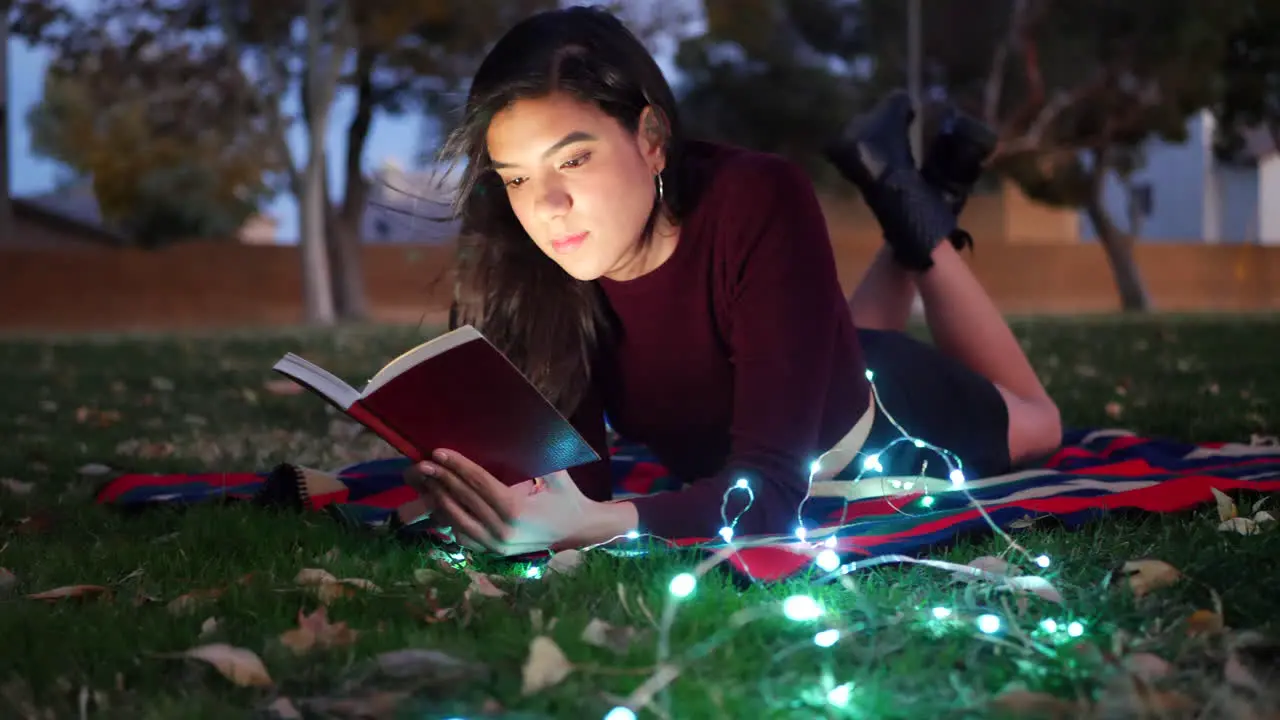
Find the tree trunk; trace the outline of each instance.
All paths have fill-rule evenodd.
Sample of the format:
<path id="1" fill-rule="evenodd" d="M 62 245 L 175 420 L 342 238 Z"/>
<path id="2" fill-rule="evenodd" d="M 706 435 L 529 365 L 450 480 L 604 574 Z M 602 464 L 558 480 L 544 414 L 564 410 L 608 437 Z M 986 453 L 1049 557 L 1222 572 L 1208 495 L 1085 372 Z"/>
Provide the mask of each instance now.
<path id="1" fill-rule="evenodd" d="M 1141 274 L 1133 253 L 1135 239 L 1133 235 L 1124 233 L 1114 224 L 1101 201 L 1100 183 L 1094 187 L 1086 204 L 1085 210 L 1106 253 L 1121 301 L 1121 308 L 1127 312 L 1143 312 L 1150 309 L 1150 301 L 1141 278 Z"/>
<path id="2" fill-rule="evenodd" d="M 306 318 L 309 323 L 329 325 L 335 321 L 335 314 L 327 245 L 325 238 L 328 212 L 327 185 L 324 142 L 332 100 L 332 90 L 337 81 L 336 74 L 329 75 L 330 64 L 322 62 L 320 57 L 324 39 L 323 4 L 321 0 L 310 0 L 307 4 L 307 24 L 308 46 L 303 98 L 308 140 L 307 158 L 302 180 L 302 192 L 298 200 L 303 283 Z M 343 51 L 336 41 L 331 51 L 337 55 Z"/>
<path id="3" fill-rule="evenodd" d="M 300 252 L 302 261 L 303 287 L 306 319 L 308 323 L 326 325 L 334 323 L 335 316 L 326 243 L 325 220 L 326 213 L 324 165 L 314 153 L 324 151 L 315 147 L 321 138 L 313 134 L 310 150 L 313 154 L 304 169 L 303 186 L 299 201 Z"/>
<path id="4" fill-rule="evenodd" d="M 356 107 L 348 126 L 345 165 L 345 184 L 342 203 L 333 217 L 328 238 L 332 267 L 335 302 L 340 317 L 345 320 L 362 321 L 369 317 L 363 271 L 361 226 L 368 195 L 368 185 L 362 166 L 363 155 L 372 123 L 375 100 L 372 78 L 375 51 L 364 49 L 357 55 L 357 98 Z"/>
<path id="5" fill-rule="evenodd" d="M 12 240 L 16 230 L 13 217 L 11 201 L 8 114 L 8 56 L 9 38 L 8 17 L 10 4 L 8 0 L 0 0 L 0 241 Z"/>

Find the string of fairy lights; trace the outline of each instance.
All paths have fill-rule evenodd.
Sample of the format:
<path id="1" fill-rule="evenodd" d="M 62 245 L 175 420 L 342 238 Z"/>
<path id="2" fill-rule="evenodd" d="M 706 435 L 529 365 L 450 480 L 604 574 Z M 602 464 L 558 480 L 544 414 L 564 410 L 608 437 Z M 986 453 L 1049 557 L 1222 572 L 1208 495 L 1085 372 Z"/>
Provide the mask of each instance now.
<path id="1" fill-rule="evenodd" d="M 695 594 L 700 578 L 747 547 L 784 546 L 793 552 L 809 555 L 820 574 L 813 579 L 816 583 L 839 582 L 848 590 L 856 590 L 848 575 L 880 565 L 902 563 L 922 565 L 963 573 L 998 583 L 1009 577 L 970 566 L 893 554 L 882 555 L 845 563 L 837 551 L 839 534 L 851 525 L 823 525 L 823 540 L 810 540 L 811 529 L 805 521 L 804 509 L 811 496 L 815 477 L 824 471 L 821 458 L 810 465 L 808 477 L 808 490 L 797 510 L 797 523 L 793 536 L 735 539 L 736 523 L 750 508 L 756 498 L 748 478 L 740 478 L 726 490 L 721 505 L 720 547 L 703 546 L 713 552 L 695 567 L 671 578 L 658 629 L 656 672 L 626 702 L 607 711 L 603 720 L 636 720 L 636 711 L 655 694 L 651 687 L 666 685 L 658 675 L 671 666 L 670 634 L 679 608 Z M 861 459 L 857 474 L 841 481 L 856 484 L 875 478 L 886 483 L 890 490 L 918 494 L 920 506 L 927 510 L 935 505 L 935 496 L 926 476 L 927 460 L 916 479 L 876 476 L 884 471 L 884 459 L 899 445 L 908 444 L 938 456 L 946 466 L 947 492 L 958 492 L 976 509 L 994 533 L 1005 540 L 1012 551 L 1042 571 L 1053 565 L 1047 554 L 1032 554 L 999 526 L 970 492 L 961 459 L 949 450 L 912 436 L 889 412 L 881 400 L 872 370 L 866 371 L 876 409 L 901 435 L 874 452 L 857 452 Z M 850 635 L 870 628 L 854 628 L 831 615 L 815 597 L 797 593 L 777 602 L 746 608 L 731 615 L 716 633 L 681 653 L 679 660 L 687 663 L 710 654 L 745 624 L 779 614 L 796 623 L 825 624 L 802 644 L 830 649 Z M 989 611 L 966 615 L 951 607 L 935 606 L 922 612 L 923 621 L 941 627 L 969 623 L 984 637 L 993 641 L 1006 631 L 1036 651 L 1053 656 L 1052 644 L 1083 636 L 1086 626 L 1078 620 L 1045 619 L 1029 634 L 1006 624 L 999 613 Z M 587 547 L 620 554 L 639 554 L 623 547 L 643 537 L 670 545 L 670 540 L 636 531 Z M 833 707 L 847 707 L 853 699 L 854 683 L 833 684 L 826 692 L 826 702 Z M 745 494 L 746 500 L 732 518 L 728 517 L 731 498 L 736 493 Z M 542 577 L 541 567 L 531 564 L 526 569 L 526 578 Z M 751 578 L 749 569 L 739 554 L 739 570 Z M 845 468 L 824 468 L 834 475 Z M 892 500 L 892 491 L 879 496 Z"/>

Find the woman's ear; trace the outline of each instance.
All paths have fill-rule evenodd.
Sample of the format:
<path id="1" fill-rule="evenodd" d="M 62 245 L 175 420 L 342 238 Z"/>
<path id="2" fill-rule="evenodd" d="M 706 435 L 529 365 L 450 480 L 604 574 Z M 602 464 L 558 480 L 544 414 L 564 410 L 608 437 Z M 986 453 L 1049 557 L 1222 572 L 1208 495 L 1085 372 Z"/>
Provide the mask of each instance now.
<path id="1" fill-rule="evenodd" d="M 640 117 L 638 139 L 641 151 L 655 173 L 665 170 L 667 141 L 669 137 L 669 126 L 665 113 L 659 108 L 649 104 L 642 112 Z"/>

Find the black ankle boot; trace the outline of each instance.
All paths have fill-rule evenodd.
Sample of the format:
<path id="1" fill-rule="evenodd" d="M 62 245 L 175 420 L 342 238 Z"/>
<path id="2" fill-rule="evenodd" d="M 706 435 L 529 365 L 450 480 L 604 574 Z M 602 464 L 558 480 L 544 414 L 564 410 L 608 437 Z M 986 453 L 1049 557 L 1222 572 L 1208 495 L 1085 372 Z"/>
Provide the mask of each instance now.
<path id="1" fill-rule="evenodd" d="M 933 266 L 932 252 L 944 238 L 950 238 L 957 228 L 955 216 L 939 190 L 930 185 L 916 168 L 907 131 L 915 113 L 908 94 L 896 90 L 868 113 L 855 119 L 847 126 L 840 139 L 826 148 L 825 155 L 841 174 L 860 190 L 865 201 L 879 222 L 896 261 L 908 269 L 923 271 Z"/>
<path id="2" fill-rule="evenodd" d="M 948 105 L 944 112 L 939 132 L 926 153 L 921 172 L 926 181 L 940 191 L 955 216 L 960 216 L 974 185 L 982 173 L 982 164 L 994 150 L 998 139 L 995 132 L 980 121 Z M 972 235 L 958 227 L 948 238 L 957 251 L 973 246 Z"/>

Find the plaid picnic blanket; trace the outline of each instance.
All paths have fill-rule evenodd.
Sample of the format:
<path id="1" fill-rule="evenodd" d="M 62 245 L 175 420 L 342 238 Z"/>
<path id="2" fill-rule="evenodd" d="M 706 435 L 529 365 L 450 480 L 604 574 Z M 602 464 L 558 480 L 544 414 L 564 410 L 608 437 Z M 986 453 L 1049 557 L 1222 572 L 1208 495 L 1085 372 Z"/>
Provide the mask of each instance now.
<path id="1" fill-rule="evenodd" d="M 751 540 L 750 546 L 738 547 L 727 560 L 731 567 L 757 581 L 781 580 L 801 574 L 814 565 L 813 539 L 822 535 L 824 549 L 834 550 L 844 561 L 888 555 L 915 555 L 969 533 L 990 531 L 989 521 L 1002 529 L 1017 528 L 1044 517 L 1072 527 L 1108 511 L 1129 510 L 1159 513 L 1183 511 L 1213 500 L 1212 490 L 1280 492 L 1280 446 L 1269 443 L 1188 443 L 1140 436 L 1118 429 L 1068 431 L 1062 448 L 1039 467 L 997 477 L 971 480 L 962 491 L 933 493 L 926 502 L 922 491 L 902 488 L 884 495 L 853 500 L 812 499 L 809 544 L 793 536 Z M 187 504 L 212 500 L 257 500 L 286 488 L 308 487 L 301 495 L 290 495 L 294 505 L 302 509 L 323 510 L 346 522 L 372 527 L 395 525 L 396 509 L 416 496 L 401 480 L 404 459 L 365 461 L 327 474 L 287 466 L 268 471 L 167 474 L 125 474 L 108 481 L 95 496 L 98 503 L 127 508 L 164 504 Z M 616 498 L 674 489 L 676 485 L 645 448 L 620 442 L 610 453 L 616 481 Z M 724 538 L 669 538 L 672 545 L 710 551 L 725 550 Z"/>

